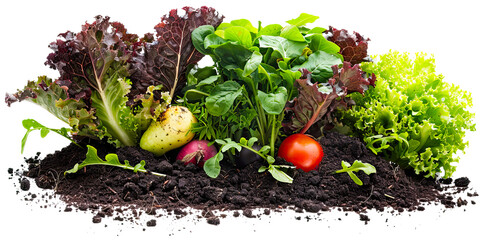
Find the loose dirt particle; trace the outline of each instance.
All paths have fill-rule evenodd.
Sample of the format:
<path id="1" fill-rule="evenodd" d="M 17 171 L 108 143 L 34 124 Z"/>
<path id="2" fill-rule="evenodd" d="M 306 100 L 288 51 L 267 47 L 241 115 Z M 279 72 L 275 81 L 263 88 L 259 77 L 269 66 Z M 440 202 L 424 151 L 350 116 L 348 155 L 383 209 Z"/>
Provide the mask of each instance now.
<path id="1" fill-rule="evenodd" d="M 466 177 L 461 177 L 456 179 L 455 179 L 454 183 L 456 187 L 468 187 L 468 186 L 470 182 L 470 180 Z"/>
<path id="2" fill-rule="evenodd" d="M 30 181 L 26 178 L 22 178 L 20 182 L 20 189 L 24 191 L 28 191 L 30 188 Z"/>
<path id="3" fill-rule="evenodd" d="M 207 218 L 207 223 L 214 225 L 219 225 L 220 223 L 220 219 L 218 217 L 214 216 L 213 217 Z"/>
<path id="4" fill-rule="evenodd" d="M 147 221 L 146 225 L 149 227 L 155 227 L 157 223 L 155 219 L 150 219 L 152 220 Z"/>

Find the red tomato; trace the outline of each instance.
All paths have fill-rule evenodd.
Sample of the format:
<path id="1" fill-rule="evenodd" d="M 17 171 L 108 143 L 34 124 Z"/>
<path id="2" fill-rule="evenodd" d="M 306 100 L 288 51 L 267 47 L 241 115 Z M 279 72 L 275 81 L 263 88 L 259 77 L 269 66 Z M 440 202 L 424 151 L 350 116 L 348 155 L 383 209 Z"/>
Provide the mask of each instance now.
<path id="1" fill-rule="evenodd" d="M 304 134 L 293 134 L 285 139 L 281 144 L 278 152 L 278 156 L 283 158 L 287 161 L 293 163 L 296 167 L 301 169 L 306 172 L 310 171 L 317 168 L 323 157 L 323 150 L 320 144 L 315 140 L 308 136 Z"/>

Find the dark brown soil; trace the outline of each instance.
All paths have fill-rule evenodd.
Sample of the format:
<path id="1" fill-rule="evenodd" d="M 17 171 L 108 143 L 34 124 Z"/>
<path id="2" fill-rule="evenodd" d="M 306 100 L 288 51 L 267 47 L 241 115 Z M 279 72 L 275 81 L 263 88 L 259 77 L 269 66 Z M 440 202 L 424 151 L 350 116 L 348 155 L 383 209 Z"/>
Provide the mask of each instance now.
<path id="1" fill-rule="evenodd" d="M 179 217 L 189 214 L 183 210 L 186 206 L 203 210 L 202 217 L 206 218 L 208 223 L 218 225 L 221 219 L 213 214 L 212 210 L 234 210 L 234 215 L 239 216 L 238 210 L 243 210 L 243 216 L 256 217 L 250 209 L 265 208 L 264 214 L 269 215 L 271 210 L 291 208 L 298 212 L 311 212 L 328 211 L 336 206 L 346 211 L 361 213 L 360 219 L 366 222 L 370 220 L 366 213 L 367 208 L 383 211 L 389 206 L 399 212 L 425 209 L 425 203 L 439 202 L 447 207 L 461 206 L 469 203 L 461 198 L 456 200 L 444 190 L 454 188 L 459 192 L 468 188 L 469 178 L 459 178 L 452 185 L 452 179 L 442 180 L 427 179 L 402 170 L 372 153 L 357 139 L 331 132 L 326 134 L 321 141 L 325 154 L 319 170 L 306 173 L 300 170 L 290 170 L 289 174 L 295 179 L 292 184 L 278 183 L 267 173 L 257 173 L 262 162 L 256 162 L 242 169 L 237 169 L 224 161 L 220 177 L 211 180 L 200 168 L 193 165 L 184 165 L 173 161 L 175 152 L 161 158 L 135 147 L 128 147 L 116 149 L 106 144 L 95 142 L 88 142 L 97 148 L 100 156 L 104 157 L 108 153 L 117 153 L 120 160 L 128 160 L 132 166 L 144 159 L 147 163 L 146 168 L 152 171 L 168 174 L 166 178 L 103 166 L 91 166 L 77 173 L 64 176 L 63 172 L 84 159 L 86 151 L 73 144 L 38 161 L 38 157 L 29 160 L 29 169 L 24 175 L 33 179 L 39 188 L 54 189 L 69 206 L 64 210 L 72 211 L 72 206 L 82 210 L 90 209 L 97 212 L 92 221 L 97 224 L 105 216 L 116 216 L 115 220 L 123 221 L 124 217 L 118 216 L 119 206 L 130 206 L 150 214 L 155 213 L 155 209 L 165 209 L 173 211 Z M 341 160 L 351 162 L 357 160 L 374 165 L 378 172 L 369 176 L 361 172 L 356 173 L 365 185 L 356 185 L 347 174 L 331 174 L 336 170 L 341 169 Z M 156 226 L 156 220 L 148 221 L 147 226 Z M 22 179 L 22 189 L 27 188 Z M 469 196 L 479 195 L 475 192 Z"/>

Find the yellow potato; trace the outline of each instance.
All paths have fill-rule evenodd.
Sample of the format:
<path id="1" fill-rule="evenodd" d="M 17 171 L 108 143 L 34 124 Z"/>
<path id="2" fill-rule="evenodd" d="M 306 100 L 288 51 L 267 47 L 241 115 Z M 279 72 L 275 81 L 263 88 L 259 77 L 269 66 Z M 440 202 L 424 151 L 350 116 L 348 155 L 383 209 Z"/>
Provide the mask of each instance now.
<path id="1" fill-rule="evenodd" d="M 193 114 L 186 108 L 181 106 L 171 106 L 155 121 L 148 128 L 143 135 L 140 141 L 140 147 L 157 155 L 162 155 L 169 151 L 182 146 L 192 140 L 195 134 L 191 132 L 192 124 L 197 122 L 197 120 Z"/>

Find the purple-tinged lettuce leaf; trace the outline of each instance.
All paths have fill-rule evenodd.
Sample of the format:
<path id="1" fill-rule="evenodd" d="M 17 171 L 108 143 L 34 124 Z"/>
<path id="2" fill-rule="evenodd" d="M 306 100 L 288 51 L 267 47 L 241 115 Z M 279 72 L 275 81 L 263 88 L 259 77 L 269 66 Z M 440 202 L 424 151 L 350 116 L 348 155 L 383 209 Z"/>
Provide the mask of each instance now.
<path id="1" fill-rule="evenodd" d="M 369 38 L 365 38 L 357 32 L 353 32 L 351 35 L 347 30 L 343 29 L 339 30 L 335 28 L 331 27 L 326 32 L 328 35 L 327 40 L 336 43 L 340 48 L 340 54 L 343 55 L 345 61 L 349 62 L 353 64 L 358 64 L 365 61 L 368 55 L 367 53 L 368 45 Z"/>
<path id="2" fill-rule="evenodd" d="M 295 81 L 295 86 L 298 90 L 298 96 L 286 105 L 285 110 L 291 118 L 283 123 L 284 129 L 288 132 L 298 132 L 305 133 L 312 125 L 322 120 L 328 123 L 333 121 L 331 114 L 338 108 L 342 106 L 347 107 L 352 103 L 346 99 L 346 95 L 353 92 L 358 92 L 362 94 L 367 90 L 369 86 L 374 86 L 375 82 L 375 74 L 367 79 L 363 78 L 366 74 L 361 70 L 358 65 L 351 66 L 350 62 L 343 62 L 343 68 L 339 69 L 338 66 L 332 66 L 334 76 L 326 83 L 311 83 L 311 73 L 303 69 L 302 74 L 302 78 Z"/>
<path id="3" fill-rule="evenodd" d="M 374 73 L 367 79 L 364 78 L 366 74 L 361 70 L 359 65 L 357 64 L 352 67 L 352 64 L 348 62 L 344 62 L 342 68 L 338 69 L 338 65 L 332 66 L 333 72 L 334 74 L 332 78 L 335 79 L 339 87 L 344 87 L 347 89 L 347 93 L 358 92 L 362 94 L 367 90 L 368 90 L 369 86 L 375 86 L 376 77 Z"/>
<path id="4" fill-rule="evenodd" d="M 6 102 L 9 106 L 13 103 L 18 101 L 20 102 L 26 100 L 37 104 L 47 110 L 65 123 L 69 123 L 69 119 L 72 111 L 74 111 L 86 107 L 86 104 L 81 100 L 62 101 L 62 103 L 58 103 L 59 100 L 68 98 L 66 88 L 59 85 L 51 79 L 45 76 L 41 76 L 35 81 L 28 81 L 28 82 L 24 89 L 12 94 L 6 94 Z"/>
<path id="5" fill-rule="evenodd" d="M 126 105 L 128 98 L 125 96 L 129 93 L 131 86 L 125 79 L 128 75 L 128 70 L 126 62 L 130 59 L 128 45 L 121 40 L 122 34 L 112 28 L 108 17 L 97 16 L 96 21 L 92 24 L 85 24 L 81 32 L 77 34 L 75 40 L 79 50 L 84 53 L 84 57 L 89 64 L 81 66 L 83 71 L 80 76 L 80 81 L 87 84 L 87 87 L 93 90 L 91 98 L 92 107 L 95 108 L 95 115 L 101 122 L 100 129 L 105 128 L 109 140 L 119 146 L 133 146 L 137 144 L 137 125 L 131 108 Z"/>
<path id="6" fill-rule="evenodd" d="M 96 138 L 96 133 L 100 132 L 97 128 L 99 123 L 98 119 L 94 115 L 94 110 L 87 110 L 87 106 L 82 99 L 77 100 L 73 98 L 68 98 L 67 88 L 61 86 L 51 79 L 45 76 L 41 76 L 35 81 L 29 81 L 23 90 L 19 90 L 17 93 L 11 94 L 7 94 L 6 99 L 7 104 L 10 106 L 11 103 L 18 101 L 20 102 L 26 100 L 37 104 L 45 109 L 62 121 L 70 125 L 72 135 L 77 136 L 84 136 Z"/>
<path id="7" fill-rule="evenodd" d="M 290 120 L 283 123 L 283 128 L 288 132 L 296 132 L 302 129 L 301 133 L 305 133 L 311 125 L 318 121 L 331 112 L 330 106 L 339 96 L 334 86 L 330 92 L 322 92 L 322 85 L 319 86 L 319 83 L 312 83 L 309 76 L 307 78 L 301 79 L 297 79 L 294 85 L 298 90 L 298 97 L 287 103 L 285 109 L 287 113 L 292 112 L 293 114 Z"/>
<path id="8" fill-rule="evenodd" d="M 129 34 L 122 23 L 110 22 L 108 17 L 97 16 L 92 24 L 87 23 L 82 26 L 82 30 L 78 33 L 67 32 L 59 35 L 59 39 L 48 46 L 54 51 L 49 55 L 45 64 L 59 71 L 60 75 L 54 86 L 58 86 L 65 91 L 62 96 L 58 96 L 51 102 L 49 111 L 53 111 L 60 106 L 69 106 L 79 101 L 85 104 L 72 111 L 68 112 L 68 118 L 61 119 L 71 124 L 73 134 L 85 136 L 102 138 L 107 137 L 109 141 L 119 146 L 132 146 L 137 144 L 137 129 L 138 125 L 131 108 L 126 105 L 128 99 L 126 96 L 129 92 L 131 87 L 126 77 L 128 77 L 128 62 L 133 54 L 137 52 L 136 47 L 138 37 L 134 34 Z M 44 99 L 37 97 L 37 101 Z"/>
<path id="9" fill-rule="evenodd" d="M 163 85 L 165 90 L 169 91 L 172 98 L 186 83 L 186 73 L 190 65 L 195 64 L 204 56 L 195 49 L 192 43 L 191 36 L 192 31 L 196 28 L 203 25 L 211 25 L 216 27 L 223 21 L 223 16 L 219 15 L 214 8 L 203 7 L 196 9 L 189 7 L 184 7 L 185 15 L 180 17 L 176 9 L 171 10 L 169 14 L 162 17 L 161 22 L 154 27 L 156 31 L 156 40 L 144 44 L 144 50 L 143 54 L 133 58 L 133 67 L 131 70 L 131 78 L 134 90 L 131 94 L 136 95 L 141 94 L 146 92 L 149 86 Z"/>
<path id="10" fill-rule="evenodd" d="M 171 98 L 168 92 L 161 92 L 161 99 L 157 100 L 154 96 L 154 91 L 161 90 L 161 85 L 158 86 L 149 86 L 146 93 L 141 95 L 137 95 L 137 97 L 135 100 L 141 107 L 136 108 L 135 116 L 137 119 L 139 124 L 139 128 L 143 131 L 147 129 L 151 121 L 159 118 L 161 113 L 165 112 L 171 102 Z"/>
<path id="11" fill-rule="evenodd" d="M 88 100 L 91 96 L 91 90 L 88 86 L 85 80 L 85 69 L 90 68 L 91 63 L 87 57 L 85 51 L 81 51 L 77 41 L 75 39 L 75 33 L 69 31 L 58 35 L 59 38 L 54 42 L 52 42 L 49 46 L 54 52 L 49 54 L 45 63 L 47 65 L 51 68 L 59 71 L 60 76 L 56 83 L 65 88 L 67 92 L 68 98 L 72 98 L 77 100 L 82 99 L 87 100 L 86 103 L 90 108 L 90 101 Z"/>

